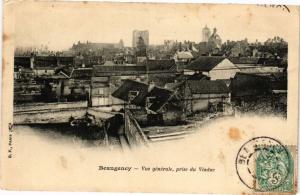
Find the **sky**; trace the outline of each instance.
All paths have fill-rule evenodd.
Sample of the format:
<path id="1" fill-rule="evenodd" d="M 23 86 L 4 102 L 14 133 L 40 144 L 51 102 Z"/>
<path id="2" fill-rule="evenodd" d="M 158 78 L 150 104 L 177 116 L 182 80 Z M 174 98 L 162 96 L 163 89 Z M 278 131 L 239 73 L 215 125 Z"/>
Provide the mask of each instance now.
<path id="1" fill-rule="evenodd" d="M 132 46 L 132 30 L 149 30 L 149 36 L 150 44 L 162 44 L 165 39 L 177 40 L 180 41 L 187 40 L 200 42 L 202 38 L 202 28 L 206 25 L 211 29 L 216 27 L 220 36 L 223 41 L 230 40 L 239 40 L 247 38 L 250 41 L 264 41 L 275 36 L 279 36 L 287 39 L 290 35 L 288 29 L 290 25 L 295 25 L 295 19 L 296 9 L 290 8 L 290 13 L 282 9 L 252 5 L 217 5 L 207 4 L 203 5 L 191 4 L 155 4 L 137 3 L 133 4 L 123 3 L 115 3 L 111 4 L 107 3 L 91 2 L 87 3 L 79 2 L 19 2 L 14 10 L 15 21 L 14 28 L 15 46 L 34 46 L 47 45 L 50 50 L 65 50 L 71 47 L 73 43 L 79 41 L 84 42 L 89 41 L 93 42 L 116 43 L 122 38 L 126 46 Z"/>

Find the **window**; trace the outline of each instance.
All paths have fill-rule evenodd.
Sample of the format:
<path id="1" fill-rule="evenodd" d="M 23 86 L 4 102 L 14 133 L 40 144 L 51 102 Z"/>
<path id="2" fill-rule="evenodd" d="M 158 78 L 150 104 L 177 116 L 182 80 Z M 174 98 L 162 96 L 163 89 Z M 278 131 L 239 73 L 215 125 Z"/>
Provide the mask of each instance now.
<path id="1" fill-rule="evenodd" d="M 151 107 L 151 105 L 155 102 L 156 98 L 157 97 L 147 97 L 146 102 L 146 106 L 147 108 Z"/>
<path id="2" fill-rule="evenodd" d="M 100 95 L 104 95 L 104 89 L 103 88 L 99 88 L 98 91 L 99 96 Z"/>
<path id="3" fill-rule="evenodd" d="M 129 91 L 128 96 L 128 101 L 132 101 L 133 100 L 139 95 L 139 91 Z"/>

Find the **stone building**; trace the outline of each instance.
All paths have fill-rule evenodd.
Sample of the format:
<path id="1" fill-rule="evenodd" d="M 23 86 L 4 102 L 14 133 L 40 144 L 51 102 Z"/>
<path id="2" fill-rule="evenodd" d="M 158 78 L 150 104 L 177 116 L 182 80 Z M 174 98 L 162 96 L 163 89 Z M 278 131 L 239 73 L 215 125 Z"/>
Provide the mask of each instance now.
<path id="1" fill-rule="evenodd" d="M 202 42 L 208 42 L 209 39 L 211 35 L 211 31 L 210 30 L 207 26 L 207 24 L 202 30 Z"/>
<path id="2" fill-rule="evenodd" d="M 144 42 L 147 47 L 149 46 L 149 31 L 147 30 L 143 31 L 135 30 L 133 31 L 132 46 L 133 47 L 137 47 L 137 42 L 138 44 L 139 37 L 143 37 L 142 38 Z"/>

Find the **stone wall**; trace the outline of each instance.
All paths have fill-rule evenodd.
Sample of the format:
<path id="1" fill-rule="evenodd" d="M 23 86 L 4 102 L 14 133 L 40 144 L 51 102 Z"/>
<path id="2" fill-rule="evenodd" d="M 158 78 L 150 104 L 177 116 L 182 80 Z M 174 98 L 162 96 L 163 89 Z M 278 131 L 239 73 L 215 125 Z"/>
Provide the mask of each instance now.
<path id="1" fill-rule="evenodd" d="M 65 109 L 47 110 L 35 111 L 31 111 L 15 112 L 13 118 L 14 124 L 37 124 L 56 123 L 65 123 L 69 122 L 70 118 L 70 117 L 77 118 L 81 118 L 85 116 L 86 112 L 86 108 L 63 108 Z"/>
<path id="2" fill-rule="evenodd" d="M 127 140 L 130 147 L 141 146 L 147 146 L 147 142 L 148 140 L 137 122 L 130 111 L 126 110 L 125 115 L 125 125 L 124 134 Z"/>
<path id="3" fill-rule="evenodd" d="M 70 108 L 86 108 L 87 106 L 87 101 L 79 101 L 77 102 L 64 102 L 46 103 L 30 103 L 14 105 L 14 112 L 32 111 L 37 110 L 52 110 Z"/>

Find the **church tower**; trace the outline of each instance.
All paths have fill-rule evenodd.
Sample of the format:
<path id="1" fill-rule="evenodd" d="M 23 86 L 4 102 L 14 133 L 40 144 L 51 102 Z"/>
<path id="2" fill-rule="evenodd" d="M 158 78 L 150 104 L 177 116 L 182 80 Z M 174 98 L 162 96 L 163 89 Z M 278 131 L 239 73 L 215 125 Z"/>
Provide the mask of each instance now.
<path id="1" fill-rule="evenodd" d="M 210 30 L 207 26 L 207 24 L 202 30 L 202 42 L 208 42 L 209 39 L 211 35 L 211 31 Z"/>

